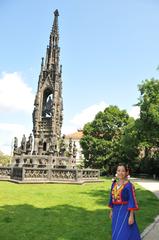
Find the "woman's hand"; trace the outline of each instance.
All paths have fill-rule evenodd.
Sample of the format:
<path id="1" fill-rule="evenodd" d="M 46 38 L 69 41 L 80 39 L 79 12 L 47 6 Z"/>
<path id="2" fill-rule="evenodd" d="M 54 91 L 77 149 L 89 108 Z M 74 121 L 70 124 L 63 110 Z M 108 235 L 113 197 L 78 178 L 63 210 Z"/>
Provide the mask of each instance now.
<path id="1" fill-rule="evenodd" d="M 112 219 L 112 210 L 110 210 L 109 214 L 109 218 Z"/>
<path id="2" fill-rule="evenodd" d="M 128 224 L 131 225 L 134 223 L 134 215 L 133 211 L 130 211 L 130 215 L 128 220 Z"/>

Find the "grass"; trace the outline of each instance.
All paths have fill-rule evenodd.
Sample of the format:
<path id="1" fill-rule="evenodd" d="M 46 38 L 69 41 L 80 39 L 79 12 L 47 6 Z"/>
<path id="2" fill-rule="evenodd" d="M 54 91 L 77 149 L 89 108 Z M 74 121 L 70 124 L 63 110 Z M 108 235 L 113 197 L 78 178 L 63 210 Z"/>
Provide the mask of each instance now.
<path id="1" fill-rule="evenodd" d="M 35 185 L 31 184 L 23 185 L 6 182 L 0 182 L 0 239 L 3 240 L 111 240 L 111 222 L 108 218 L 108 214 L 109 210 L 107 206 L 111 181 L 106 179 L 103 183 L 95 183 L 80 185 L 44 184 L 39 184 Z M 137 197 L 141 210 L 136 213 L 136 218 L 141 232 L 144 228 L 152 222 L 154 218 L 159 212 L 159 202 L 155 196 L 150 192 L 145 190 L 137 185 L 136 190 Z"/>

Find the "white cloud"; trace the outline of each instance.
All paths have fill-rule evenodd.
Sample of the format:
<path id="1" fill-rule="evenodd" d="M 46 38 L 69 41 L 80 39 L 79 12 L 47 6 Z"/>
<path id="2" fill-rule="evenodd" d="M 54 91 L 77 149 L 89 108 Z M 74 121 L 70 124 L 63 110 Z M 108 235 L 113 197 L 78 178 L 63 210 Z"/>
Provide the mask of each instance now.
<path id="1" fill-rule="evenodd" d="M 74 132 L 78 130 L 76 129 L 80 129 L 83 128 L 84 124 L 85 124 L 88 122 L 93 121 L 94 118 L 96 114 L 100 111 L 104 111 L 105 108 L 110 106 L 103 101 L 101 102 L 93 105 L 83 110 L 79 113 L 74 116 L 70 121 L 69 124 L 65 124 L 62 128 L 62 133 L 65 134 L 73 133 Z M 140 108 L 137 106 L 133 106 L 128 112 L 129 115 L 135 119 L 139 118 L 140 112 Z"/>
<path id="2" fill-rule="evenodd" d="M 67 126 L 67 124 L 63 124 L 62 128 L 62 132 L 61 130 L 62 134 L 68 134 L 78 131 L 76 130 L 80 128 L 76 127 L 78 126 L 70 125 L 70 122 Z"/>
<path id="3" fill-rule="evenodd" d="M 32 112 L 33 108 L 34 95 L 31 88 L 27 86 L 19 72 L 15 72 L 13 73 L 2 73 L 2 75 L 0 79 L 0 112 L 4 112 L 9 111 L 9 112 L 18 111 L 22 111 L 28 113 Z"/>
<path id="4" fill-rule="evenodd" d="M 135 119 L 139 118 L 140 116 L 140 107 L 138 106 L 133 106 L 128 112 L 129 115 Z"/>
<path id="5" fill-rule="evenodd" d="M 27 127 L 21 124 L 3 123 L 0 123 L 0 137 L 1 135 L 0 142 L 0 149 L 3 153 L 8 154 L 10 155 L 12 151 L 14 137 L 16 136 L 17 137 L 19 141 L 19 146 L 21 141 L 23 134 L 25 134 L 27 138 L 31 132 L 31 130 L 29 130 L 29 127 Z"/>
<path id="6" fill-rule="evenodd" d="M 71 133 L 75 131 L 77 131 L 77 129 L 83 128 L 84 124 L 86 124 L 88 122 L 94 121 L 93 120 L 96 114 L 100 111 L 104 111 L 105 108 L 108 107 L 108 103 L 107 105 L 104 101 L 101 102 L 93 105 L 83 110 L 79 113 L 74 116 L 72 120 L 71 118 L 69 125 L 68 123 L 68 126 L 63 126 L 62 131 L 65 134 Z"/>
<path id="7" fill-rule="evenodd" d="M 71 121 L 71 123 L 79 127 L 83 127 L 85 123 L 92 121 L 97 113 L 100 111 L 102 111 L 109 105 L 107 104 L 103 101 L 98 104 L 95 104 L 85 109 L 81 112 L 75 115 Z"/>

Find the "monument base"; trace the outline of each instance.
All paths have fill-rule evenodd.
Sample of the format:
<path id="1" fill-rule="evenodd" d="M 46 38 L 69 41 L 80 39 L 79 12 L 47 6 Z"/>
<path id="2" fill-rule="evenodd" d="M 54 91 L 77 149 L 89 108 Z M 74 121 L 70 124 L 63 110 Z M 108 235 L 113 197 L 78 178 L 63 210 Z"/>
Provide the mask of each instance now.
<path id="1" fill-rule="evenodd" d="M 101 180 L 99 180 L 100 176 L 100 171 L 97 169 L 71 169 L 53 168 L 50 166 L 46 166 L 45 168 L 35 167 L 18 167 L 15 166 L 11 167 L 0 167 L 0 180 L 5 180 L 10 181 L 16 183 L 66 183 L 79 184 L 94 182 L 101 182 Z"/>

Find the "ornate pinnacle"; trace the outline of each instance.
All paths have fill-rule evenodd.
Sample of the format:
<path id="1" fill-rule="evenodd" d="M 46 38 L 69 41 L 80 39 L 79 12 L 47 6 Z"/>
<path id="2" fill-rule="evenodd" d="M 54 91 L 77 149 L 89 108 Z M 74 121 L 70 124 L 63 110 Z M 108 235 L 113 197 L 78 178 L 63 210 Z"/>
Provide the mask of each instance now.
<path id="1" fill-rule="evenodd" d="M 52 31 L 54 34 L 58 34 L 58 19 L 59 13 L 57 9 L 54 11 L 54 20 L 53 24 Z M 50 35 L 50 37 L 51 37 L 51 36 Z"/>
<path id="2" fill-rule="evenodd" d="M 57 8 L 54 12 L 54 14 L 56 17 L 59 16 L 59 13 Z"/>

